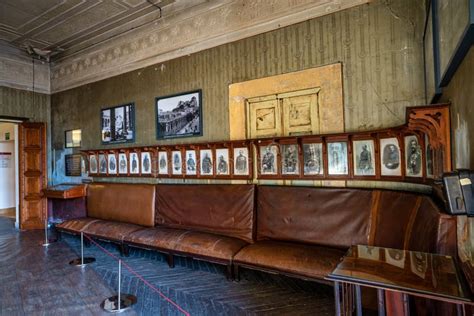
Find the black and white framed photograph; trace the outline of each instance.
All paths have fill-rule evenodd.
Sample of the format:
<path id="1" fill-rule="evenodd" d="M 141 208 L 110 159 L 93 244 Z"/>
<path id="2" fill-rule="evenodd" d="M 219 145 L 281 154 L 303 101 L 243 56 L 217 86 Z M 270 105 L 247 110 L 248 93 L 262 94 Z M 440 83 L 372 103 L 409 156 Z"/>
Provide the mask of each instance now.
<path id="1" fill-rule="evenodd" d="M 113 175 L 117 174 L 117 164 L 116 155 L 112 153 L 111 153 L 107 155 L 108 159 L 108 171 L 109 175 Z"/>
<path id="2" fill-rule="evenodd" d="M 103 154 L 99 154 L 99 173 L 102 174 L 106 174 L 107 172 L 107 159 L 105 155 Z"/>
<path id="3" fill-rule="evenodd" d="M 353 140 L 353 150 L 354 154 L 353 156 L 354 176 L 376 176 L 375 163 L 375 144 L 374 140 Z"/>
<path id="4" fill-rule="evenodd" d="M 201 149 L 200 152 L 200 175 L 203 176 L 213 176 L 214 174 L 214 164 L 212 150 L 210 149 Z"/>
<path id="5" fill-rule="evenodd" d="M 236 147 L 234 148 L 233 149 L 233 158 L 234 162 L 233 167 L 233 174 L 237 176 L 248 176 L 249 174 L 249 149 L 246 147 Z"/>
<path id="6" fill-rule="evenodd" d="M 229 162 L 230 162 L 229 155 L 229 149 L 227 148 L 218 148 L 215 150 L 216 162 L 216 175 L 221 176 L 230 175 L 230 171 Z"/>
<path id="7" fill-rule="evenodd" d="M 141 152 L 140 156 L 141 158 L 141 174 L 144 175 L 150 175 L 152 172 L 152 160 L 151 153 L 149 152 Z"/>
<path id="8" fill-rule="evenodd" d="M 434 154 L 433 149 L 430 143 L 429 144 L 429 139 L 427 135 L 425 133 L 425 147 L 426 167 L 426 176 L 429 178 L 434 178 L 434 174 L 433 157 Z"/>
<path id="9" fill-rule="evenodd" d="M 158 174 L 161 175 L 167 175 L 169 174 L 168 159 L 168 152 L 166 151 L 159 151 L 158 154 Z"/>
<path id="10" fill-rule="evenodd" d="M 414 135 L 404 136 L 405 150 L 406 172 L 406 176 L 413 177 L 422 177 L 422 150 L 418 140 L 417 136 Z"/>
<path id="11" fill-rule="evenodd" d="M 140 173 L 140 163 L 138 155 L 139 154 L 135 152 L 131 152 L 129 156 L 130 172 L 130 174 L 132 174 L 136 175 Z"/>
<path id="12" fill-rule="evenodd" d="M 92 174 L 97 174 L 98 172 L 98 167 L 97 156 L 95 154 L 91 154 L 90 156 L 89 154 L 89 173 Z"/>
<path id="13" fill-rule="evenodd" d="M 303 145 L 303 172 L 305 176 L 324 175 L 323 156 L 323 150 L 322 143 L 307 143 Z"/>
<path id="14" fill-rule="evenodd" d="M 328 164 L 328 175 L 348 175 L 348 161 L 347 142 L 327 142 Z"/>
<path id="15" fill-rule="evenodd" d="M 197 163 L 196 150 L 186 150 L 185 153 L 186 158 L 185 163 L 185 171 L 186 175 L 197 175 Z"/>
<path id="16" fill-rule="evenodd" d="M 119 153 L 118 158 L 118 173 L 123 175 L 128 173 L 128 166 L 127 155 L 124 153 Z"/>
<path id="17" fill-rule="evenodd" d="M 272 144 L 264 146 L 260 146 L 260 152 L 259 150 L 260 156 L 260 173 L 263 175 L 277 175 L 278 173 L 277 163 L 278 155 L 278 146 L 273 144 Z"/>
<path id="18" fill-rule="evenodd" d="M 156 105 L 157 139 L 161 139 L 181 137 L 202 136 L 202 90 L 197 90 L 184 93 L 161 97 L 156 97 Z"/>
<path id="19" fill-rule="evenodd" d="M 401 171 L 400 150 L 398 139 L 394 137 L 395 138 L 384 138 L 380 139 L 381 171 L 381 176 L 400 176 L 402 175 Z"/>
<path id="20" fill-rule="evenodd" d="M 135 138 L 135 132 L 134 103 L 130 103 L 101 110 L 101 134 L 103 144 L 109 144 L 118 143 L 133 142 Z"/>
<path id="21" fill-rule="evenodd" d="M 173 151 L 172 150 L 171 156 L 172 162 L 171 167 L 172 165 L 172 175 L 181 175 L 183 174 L 182 167 L 182 155 L 181 151 L 177 150 Z"/>
<path id="22" fill-rule="evenodd" d="M 299 152 L 298 144 L 280 144 L 281 152 L 281 163 L 282 167 L 281 171 L 282 175 L 300 175 Z"/>

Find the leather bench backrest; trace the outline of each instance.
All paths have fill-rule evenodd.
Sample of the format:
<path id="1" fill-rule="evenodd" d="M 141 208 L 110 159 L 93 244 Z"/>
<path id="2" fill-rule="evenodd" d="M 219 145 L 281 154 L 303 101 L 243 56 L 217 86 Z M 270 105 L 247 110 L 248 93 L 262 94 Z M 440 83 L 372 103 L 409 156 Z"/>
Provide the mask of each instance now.
<path id="1" fill-rule="evenodd" d="M 87 193 L 87 213 L 89 217 L 98 218 L 98 219 L 115 221 L 140 225 L 153 228 L 155 220 L 155 186 L 143 184 L 127 184 L 95 183 L 88 185 Z"/>
<path id="2" fill-rule="evenodd" d="M 368 238 L 370 216 L 372 201 L 372 191 L 368 190 L 348 189 L 335 189 L 287 186 L 259 186 L 257 194 L 257 240 L 271 239 L 339 247 L 348 247 L 353 244 L 367 244 Z"/>
<path id="3" fill-rule="evenodd" d="M 248 242 L 253 242 L 254 210 L 254 185 L 205 185 L 201 184 L 197 185 L 173 185 L 164 184 L 156 186 L 157 193 L 156 206 L 156 224 L 169 227 L 201 231 L 224 235 L 241 239 Z"/>

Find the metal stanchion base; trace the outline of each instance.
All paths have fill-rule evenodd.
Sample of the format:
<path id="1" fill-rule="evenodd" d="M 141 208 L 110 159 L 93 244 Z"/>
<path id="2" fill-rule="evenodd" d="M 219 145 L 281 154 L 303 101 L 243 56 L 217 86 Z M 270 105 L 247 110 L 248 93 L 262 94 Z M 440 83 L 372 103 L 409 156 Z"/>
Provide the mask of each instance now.
<path id="1" fill-rule="evenodd" d="M 133 305 L 137 303 L 137 297 L 133 295 L 129 294 L 121 294 L 120 299 L 121 297 L 120 304 L 120 309 L 118 309 L 118 295 L 115 295 L 104 300 L 100 305 L 102 309 L 108 312 L 115 313 L 119 313 L 129 308 Z"/>
<path id="2" fill-rule="evenodd" d="M 84 257 L 82 262 L 81 258 L 77 258 L 69 262 L 70 265 L 83 266 L 84 266 L 91 263 L 95 262 L 97 260 L 93 257 Z"/>
<path id="3" fill-rule="evenodd" d="M 48 240 L 48 242 L 44 242 L 44 240 L 41 244 L 42 246 L 47 247 L 54 243 L 58 242 L 57 241 L 56 239 L 52 239 Z"/>

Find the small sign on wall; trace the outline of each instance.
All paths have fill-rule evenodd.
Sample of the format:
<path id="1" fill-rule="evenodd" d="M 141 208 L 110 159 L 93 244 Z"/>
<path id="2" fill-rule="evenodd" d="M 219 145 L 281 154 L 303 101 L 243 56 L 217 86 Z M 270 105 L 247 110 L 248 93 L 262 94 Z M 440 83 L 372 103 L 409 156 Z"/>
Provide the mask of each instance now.
<path id="1" fill-rule="evenodd" d="M 12 153 L 4 152 L 0 152 L 0 168 L 3 169 L 7 169 L 11 168 L 11 161 Z"/>
<path id="2" fill-rule="evenodd" d="M 65 155 L 65 172 L 66 176 L 81 176 L 81 159 L 82 159 L 80 154 L 75 154 L 71 155 Z"/>

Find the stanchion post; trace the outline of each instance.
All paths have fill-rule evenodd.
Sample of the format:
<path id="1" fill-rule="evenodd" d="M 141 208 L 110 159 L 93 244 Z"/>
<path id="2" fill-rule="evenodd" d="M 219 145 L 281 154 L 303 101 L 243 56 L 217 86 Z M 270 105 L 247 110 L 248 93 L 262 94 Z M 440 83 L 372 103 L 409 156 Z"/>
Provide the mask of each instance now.
<path id="1" fill-rule="evenodd" d="M 120 258 L 119 260 L 119 264 L 118 281 L 118 310 L 121 310 L 121 272 L 122 262 Z"/>
<path id="2" fill-rule="evenodd" d="M 104 300 L 101 304 L 101 308 L 108 312 L 118 313 L 123 311 L 129 308 L 133 305 L 137 303 L 137 297 L 133 295 L 129 294 L 121 294 L 121 281 L 122 265 L 122 261 L 123 260 L 119 259 L 118 264 L 119 264 L 118 269 L 118 282 L 117 295 L 112 296 Z"/>
<path id="3" fill-rule="evenodd" d="M 88 257 L 84 258 L 84 234 L 85 233 L 81 232 L 81 257 L 79 258 L 77 258 L 69 262 L 70 265 L 74 265 L 82 267 L 84 267 L 88 264 L 95 262 L 97 260 L 93 257 Z"/>

